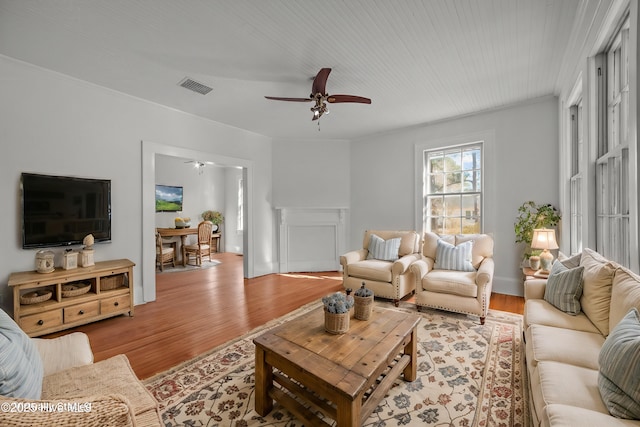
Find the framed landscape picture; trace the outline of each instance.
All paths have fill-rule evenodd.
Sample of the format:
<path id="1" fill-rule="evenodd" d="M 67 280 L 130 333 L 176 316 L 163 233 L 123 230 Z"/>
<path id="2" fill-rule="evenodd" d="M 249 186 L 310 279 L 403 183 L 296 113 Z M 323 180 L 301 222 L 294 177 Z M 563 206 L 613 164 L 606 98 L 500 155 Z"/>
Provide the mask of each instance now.
<path id="1" fill-rule="evenodd" d="M 183 201 L 183 186 L 178 186 L 156 185 L 155 194 L 155 200 L 156 212 L 175 212 L 182 211 Z"/>

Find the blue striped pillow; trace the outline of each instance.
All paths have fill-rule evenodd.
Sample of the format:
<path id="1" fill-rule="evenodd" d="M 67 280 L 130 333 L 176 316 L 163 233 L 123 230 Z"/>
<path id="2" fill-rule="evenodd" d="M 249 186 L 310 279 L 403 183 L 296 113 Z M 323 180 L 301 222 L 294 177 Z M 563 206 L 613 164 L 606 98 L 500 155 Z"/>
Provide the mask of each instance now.
<path id="1" fill-rule="evenodd" d="M 582 278 L 584 270 L 584 266 L 577 267 L 569 269 L 561 262 L 556 260 L 553 265 L 546 284 L 544 296 L 545 300 L 557 308 L 571 315 L 576 315 L 580 313 L 581 309 L 580 301 L 583 291 L 583 285 Z"/>
<path id="2" fill-rule="evenodd" d="M 471 262 L 473 243 L 472 239 L 455 246 L 440 239 L 437 242 L 436 252 L 435 269 L 462 271 L 467 271 L 469 272 L 476 271 Z"/>
<path id="3" fill-rule="evenodd" d="M 613 329 L 605 341 L 600 351 L 598 362 L 599 362 L 598 388 L 601 396 L 609 412 L 615 417 L 627 419 L 640 419 L 640 316 L 636 308 L 632 308 L 627 314 Z"/>
<path id="4" fill-rule="evenodd" d="M 0 396 L 38 400 L 41 398 L 43 374 L 43 367 L 39 352 L 33 342 L 4 311 L 0 309 Z"/>
<path id="5" fill-rule="evenodd" d="M 368 259 L 375 259 L 389 261 L 395 261 L 400 257 L 398 256 L 401 238 L 393 238 L 385 241 L 385 240 L 375 234 L 371 234 L 368 249 Z"/>

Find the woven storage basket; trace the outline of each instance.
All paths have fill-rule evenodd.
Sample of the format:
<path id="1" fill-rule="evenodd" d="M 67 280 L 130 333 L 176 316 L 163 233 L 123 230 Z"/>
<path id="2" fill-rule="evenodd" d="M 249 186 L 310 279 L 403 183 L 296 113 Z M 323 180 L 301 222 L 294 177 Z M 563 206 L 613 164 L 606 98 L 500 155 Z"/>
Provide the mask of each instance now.
<path id="1" fill-rule="evenodd" d="M 100 290 L 103 291 L 112 290 L 123 286 L 127 286 L 128 282 L 127 278 L 125 274 L 117 274 L 117 275 L 102 277 L 100 279 Z"/>
<path id="2" fill-rule="evenodd" d="M 30 304 L 34 304 L 50 300 L 53 294 L 51 290 L 45 289 L 40 289 L 38 290 L 21 295 L 20 300 L 21 304 L 25 304 L 26 305 Z"/>
<path id="3" fill-rule="evenodd" d="M 331 313 L 325 310 L 324 315 L 325 330 L 330 333 L 335 334 L 343 334 L 347 332 L 349 328 L 350 315 L 350 311 L 345 313 Z"/>
<path id="4" fill-rule="evenodd" d="M 356 295 L 354 298 L 354 317 L 359 320 L 368 320 L 370 317 L 372 311 L 374 298 L 373 295 L 366 297 L 361 297 Z"/>
<path id="5" fill-rule="evenodd" d="M 62 297 L 69 297 L 78 296 L 87 293 L 91 287 L 89 283 L 76 283 L 74 284 L 66 284 L 62 286 Z"/>

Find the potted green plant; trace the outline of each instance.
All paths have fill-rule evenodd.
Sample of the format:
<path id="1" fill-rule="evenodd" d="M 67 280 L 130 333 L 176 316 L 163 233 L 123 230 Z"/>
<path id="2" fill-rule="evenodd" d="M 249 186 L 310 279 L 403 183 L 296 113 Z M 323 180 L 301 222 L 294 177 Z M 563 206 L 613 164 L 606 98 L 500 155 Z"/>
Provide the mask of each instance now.
<path id="1" fill-rule="evenodd" d="M 322 298 L 324 309 L 325 330 L 330 333 L 335 334 L 343 334 L 349 330 L 350 310 L 354 304 L 354 300 L 352 296 L 340 292 L 336 292 Z"/>
<path id="2" fill-rule="evenodd" d="M 524 243 L 527 247 L 524 253 L 523 260 L 526 260 L 533 256 L 537 256 L 540 252 L 539 250 L 533 250 L 530 246 L 532 241 L 534 229 L 543 228 L 552 228 L 558 225 L 561 218 L 560 212 L 551 204 L 537 204 L 533 201 L 525 201 L 518 209 L 518 215 L 514 224 L 514 229 L 516 237 L 515 243 Z"/>
<path id="3" fill-rule="evenodd" d="M 205 210 L 201 215 L 204 221 L 209 221 L 213 223 L 215 227 L 214 226 L 216 232 L 217 231 L 219 227 L 219 225 L 223 223 L 224 219 L 223 215 L 218 211 L 209 210 Z"/>

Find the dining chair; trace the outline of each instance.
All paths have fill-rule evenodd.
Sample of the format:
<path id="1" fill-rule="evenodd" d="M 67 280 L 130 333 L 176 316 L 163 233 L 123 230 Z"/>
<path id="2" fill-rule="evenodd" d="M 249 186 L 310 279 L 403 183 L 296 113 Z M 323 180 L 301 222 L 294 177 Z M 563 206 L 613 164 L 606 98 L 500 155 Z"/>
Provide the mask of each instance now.
<path id="1" fill-rule="evenodd" d="M 183 263 L 184 265 L 189 264 L 192 255 L 195 257 L 196 266 L 201 266 L 203 256 L 208 256 L 211 262 L 211 244 L 213 225 L 210 221 L 204 221 L 198 224 L 198 233 L 197 235 L 198 239 L 196 244 L 190 244 L 182 246 Z"/>
<path id="2" fill-rule="evenodd" d="M 160 234 L 156 231 L 156 263 L 159 267 L 162 273 L 164 265 L 170 263 L 175 267 L 176 262 L 177 242 L 164 242 Z"/>

